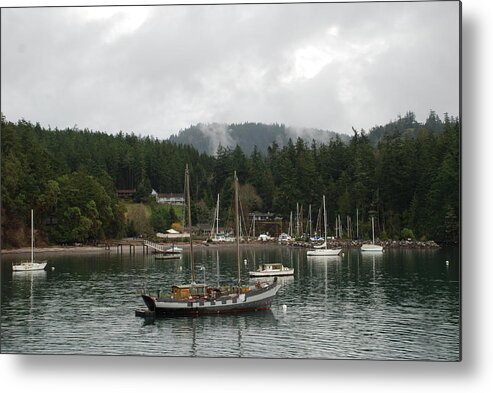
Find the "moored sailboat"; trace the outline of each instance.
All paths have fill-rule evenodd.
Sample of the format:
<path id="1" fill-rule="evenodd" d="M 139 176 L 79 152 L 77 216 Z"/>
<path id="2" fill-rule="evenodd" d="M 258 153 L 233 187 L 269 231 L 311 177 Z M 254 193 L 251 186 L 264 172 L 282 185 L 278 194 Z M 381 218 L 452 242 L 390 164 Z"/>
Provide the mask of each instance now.
<path id="1" fill-rule="evenodd" d="M 312 250 L 308 250 L 307 252 L 307 256 L 336 256 L 340 254 L 342 250 L 340 248 L 336 249 L 329 249 L 327 245 L 327 218 L 325 202 L 325 195 L 323 195 L 323 200 L 324 222 L 324 241 L 323 248 L 316 248 Z"/>
<path id="2" fill-rule="evenodd" d="M 19 263 L 14 263 L 12 266 L 13 271 L 25 271 L 44 270 L 47 264 L 47 260 L 39 261 L 35 261 L 34 258 L 34 214 L 32 209 L 31 212 L 31 259 L 28 261 L 22 261 Z"/>
<path id="3" fill-rule="evenodd" d="M 383 246 L 375 244 L 374 227 L 374 218 L 372 215 L 372 244 L 363 244 L 361 247 L 361 251 L 366 252 L 383 252 Z"/>
<path id="4" fill-rule="evenodd" d="M 158 290 L 158 294 L 143 293 L 142 297 L 149 311 L 153 312 L 157 315 L 182 315 L 197 316 L 201 315 L 244 312 L 251 311 L 266 310 L 270 308 L 272 301 L 280 287 L 276 279 L 271 283 L 258 283 L 254 286 L 241 286 L 241 279 L 240 248 L 239 241 L 238 180 L 235 173 L 234 179 L 235 191 L 237 260 L 238 272 L 237 285 L 230 287 L 211 286 L 204 283 L 198 285 L 195 281 L 192 235 L 190 238 L 190 249 L 191 283 L 183 285 L 172 285 L 171 294 L 162 295 Z M 185 182 L 188 213 L 188 222 L 191 228 L 189 173 L 187 164 Z"/>

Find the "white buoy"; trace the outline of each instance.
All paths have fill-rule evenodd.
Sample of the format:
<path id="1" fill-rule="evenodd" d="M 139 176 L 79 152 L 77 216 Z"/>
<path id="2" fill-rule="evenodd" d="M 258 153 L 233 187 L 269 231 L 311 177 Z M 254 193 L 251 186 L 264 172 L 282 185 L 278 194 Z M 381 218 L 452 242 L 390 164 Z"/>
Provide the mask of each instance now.
<path id="1" fill-rule="evenodd" d="M 179 266 L 179 270 L 182 271 L 182 266 Z"/>
<path id="2" fill-rule="evenodd" d="M 282 305 L 282 309 L 285 314 L 287 311 L 287 306 L 286 305 Z"/>
<path id="3" fill-rule="evenodd" d="M 247 264 L 247 259 L 244 259 L 244 264 Z"/>
<path id="4" fill-rule="evenodd" d="M 52 271 L 56 269 L 55 268 L 53 265 L 51 268 Z"/>
<path id="5" fill-rule="evenodd" d="M 450 261 L 446 260 L 446 266 L 449 266 L 449 262 Z"/>

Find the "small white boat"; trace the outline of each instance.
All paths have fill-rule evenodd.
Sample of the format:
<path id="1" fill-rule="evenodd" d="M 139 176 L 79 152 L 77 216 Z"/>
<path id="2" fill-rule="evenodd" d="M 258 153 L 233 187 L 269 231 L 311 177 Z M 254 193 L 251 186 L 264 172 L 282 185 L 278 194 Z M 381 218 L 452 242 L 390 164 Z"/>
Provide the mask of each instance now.
<path id="1" fill-rule="evenodd" d="M 157 260 L 172 260 L 181 259 L 181 254 L 179 253 L 158 253 L 154 255 L 154 258 Z"/>
<path id="2" fill-rule="evenodd" d="M 361 247 L 361 251 L 372 252 L 382 252 L 383 250 L 383 246 L 372 244 L 363 244 Z"/>
<path id="3" fill-rule="evenodd" d="M 265 263 L 260 265 L 256 271 L 250 271 L 249 274 L 252 277 L 257 277 L 278 276 L 286 276 L 294 274 L 294 268 L 291 268 L 283 266 L 282 263 Z"/>
<path id="4" fill-rule="evenodd" d="M 321 248 L 323 249 L 308 250 L 307 252 L 307 256 L 335 256 L 340 255 L 341 251 L 341 249 L 329 249 Z"/>
<path id="5" fill-rule="evenodd" d="M 290 242 L 292 239 L 292 237 L 285 233 L 281 233 L 281 234 L 278 238 L 278 242 L 281 243 Z"/>
<path id="6" fill-rule="evenodd" d="M 166 252 L 168 254 L 180 254 L 183 250 L 183 249 L 174 245 L 172 247 L 167 249 Z"/>
<path id="7" fill-rule="evenodd" d="M 15 271 L 29 271 L 40 270 L 44 270 L 47 264 L 47 261 L 22 261 L 18 264 L 13 264 L 12 268 L 14 272 Z"/>
<path id="8" fill-rule="evenodd" d="M 372 215 L 372 244 L 363 244 L 360 249 L 361 249 L 362 252 L 383 252 L 383 246 L 374 244 L 375 243 L 374 228 L 374 218 Z"/>
<path id="9" fill-rule="evenodd" d="M 19 263 L 14 263 L 12 266 L 13 271 L 25 271 L 44 270 L 47 264 L 47 260 L 39 261 L 34 261 L 34 225 L 33 210 L 31 210 L 31 261 L 22 261 Z"/>

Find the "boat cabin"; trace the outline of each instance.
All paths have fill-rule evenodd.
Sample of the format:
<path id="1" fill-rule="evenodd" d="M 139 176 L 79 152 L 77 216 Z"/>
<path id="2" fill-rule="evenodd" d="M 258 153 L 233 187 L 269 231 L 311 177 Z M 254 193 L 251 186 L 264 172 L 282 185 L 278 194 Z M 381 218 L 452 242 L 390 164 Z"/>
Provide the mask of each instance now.
<path id="1" fill-rule="evenodd" d="M 172 294 L 173 298 L 179 300 L 183 299 L 187 299 L 191 296 L 196 298 L 197 296 L 202 297 L 207 295 L 206 289 L 207 289 L 206 285 L 202 284 L 196 284 L 194 285 L 176 285 L 172 286 Z"/>
<path id="2" fill-rule="evenodd" d="M 280 263 L 269 263 L 267 264 L 261 264 L 258 270 L 261 271 L 276 271 L 281 270 L 283 269 L 283 265 Z"/>

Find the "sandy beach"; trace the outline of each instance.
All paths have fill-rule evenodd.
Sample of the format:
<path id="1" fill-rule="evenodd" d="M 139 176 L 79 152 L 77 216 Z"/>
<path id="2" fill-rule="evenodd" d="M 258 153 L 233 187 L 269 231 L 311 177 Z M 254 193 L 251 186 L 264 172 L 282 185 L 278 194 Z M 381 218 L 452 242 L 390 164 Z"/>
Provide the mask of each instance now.
<path id="1" fill-rule="evenodd" d="M 135 245 L 135 253 L 142 253 L 143 246 L 141 242 L 133 241 L 128 242 L 122 241 L 122 246 L 120 249 L 116 244 L 116 242 L 108 248 L 101 246 L 89 246 L 85 245 L 79 246 L 58 246 L 40 247 L 35 249 L 35 254 L 64 253 L 70 254 L 73 253 L 104 253 L 108 252 L 115 253 L 119 252 L 128 253 L 130 252 L 130 244 Z M 213 243 L 193 242 L 193 248 L 208 248 L 212 249 L 219 248 L 233 248 L 237 246 L 234 242 L 226 243 Z M 241 243 L 242 247 L 280 247 L 277 242 L 261 242 L 254 241 L 247 243 Z M 29 254 L 31 251 L 30 247 L 21 247 L 23 248 L 9 249 L 1 249 L 1 255 L 22 254 Z M 165 247 L 171 247 L 173 244 L 185 249 L 189 249 L 190 245 L 188 242 L 173 243 L 169 242 L 167 243 L 160 243 Z M 152 252 L 150 248 L 148 252 Z"/>

